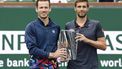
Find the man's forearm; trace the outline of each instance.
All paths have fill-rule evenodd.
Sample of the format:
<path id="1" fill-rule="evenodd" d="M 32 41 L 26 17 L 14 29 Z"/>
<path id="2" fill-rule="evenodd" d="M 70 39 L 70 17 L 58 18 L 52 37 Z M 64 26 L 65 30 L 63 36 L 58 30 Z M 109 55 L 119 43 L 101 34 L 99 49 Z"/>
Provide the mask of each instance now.
<path id="1" fill-rule="evenodd" d="M 106 48 L 106 44 L 104 40 L 102 39 L 96 41 L 86 38 L 87 39 L 83 42 L 85 42 L 89 44 L 98 49 L 105 50 Z"/>

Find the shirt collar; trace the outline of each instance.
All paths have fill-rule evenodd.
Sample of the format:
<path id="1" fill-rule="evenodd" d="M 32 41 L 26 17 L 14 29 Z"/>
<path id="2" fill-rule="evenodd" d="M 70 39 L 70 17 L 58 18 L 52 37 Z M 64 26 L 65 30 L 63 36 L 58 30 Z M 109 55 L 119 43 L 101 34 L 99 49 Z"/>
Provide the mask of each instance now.
<path id="1" fill-rule="evenodd" d="M 46 26 L 46 27 L 51 26 L 52 22 L 50 18 L 49 17 L 49 22 Z M 43 21 L 39 18 L 38 19 L 41 25 L 45 26 Z"/>
<path id="2" fill-rule="evenodd" d="M 87 19 L 87 20 L 83 27 L 89 27 L 89 19 Z M 75 28 L 79 28 L 80 26 L 76 23 L 76 19 L 74 20 L 75 26 Z"/>

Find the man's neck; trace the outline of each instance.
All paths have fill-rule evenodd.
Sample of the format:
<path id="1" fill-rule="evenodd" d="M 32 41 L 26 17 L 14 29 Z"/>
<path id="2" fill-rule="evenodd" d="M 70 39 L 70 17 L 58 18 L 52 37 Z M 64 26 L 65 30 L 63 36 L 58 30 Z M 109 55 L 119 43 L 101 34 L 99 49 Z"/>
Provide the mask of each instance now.
<path id="1" fill-rule="evenodd" d="M 47 26 L 49 22 L 49 18 L 48 17 L 44 19 L 39 17 L 39 19 L 43 22 L 45 26 Z"/>
<path id="2" fill-rule="evenodd" d="M 87 16 L 86 16 L 83 18 L 81 18 L 77 16 L 76 23 L 81 27 L 83 27 L 87 20 Z"/>

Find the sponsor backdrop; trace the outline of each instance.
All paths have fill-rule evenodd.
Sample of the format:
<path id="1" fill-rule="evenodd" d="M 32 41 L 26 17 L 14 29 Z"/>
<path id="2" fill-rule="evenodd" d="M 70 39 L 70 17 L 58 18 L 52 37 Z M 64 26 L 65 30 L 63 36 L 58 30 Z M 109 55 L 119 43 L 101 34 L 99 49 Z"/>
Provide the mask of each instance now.
<path id="1" fill-rule="evenodd" d="M 0 9 L 0 69 L 28 69 L 28 59 L 29 61 L 28 51 L 24 42 L 24 31 L 25 27 L 30 21 L 35 19 L 36 17 L 37 19 L 36 14 L 34 8 L 30 7 L 26 8 L 18 7 L 20 8 L 13 7 L 15 8 L 9 7 L 3 7 L 1 8 Z M 122 13 L 122 8 L 98 8 L 92 7 L 91 9 L 90 7 L 89 18 L 99 20 L 101 23 L 105 31 L 105 34 L 107 46 L 107 50 L 105 51 L 98 50 L 99 58 L 99 68 L 102 69 L 121 69 L 122 67 L 122 29 L 122 20 L 122 16 L 121 11 Z M 61 29 L 63 29 L 66 22 L 71 20 L 75 18 L 74 16 L 75 16 L 73 8 L 52 8 L 52 12 L 51 12 L 50 16 L 52 19 L 53 20 L 63 28 Z M 67 63 L 62 63 L 59 65 L 61 69 L 66 69 Z"/>

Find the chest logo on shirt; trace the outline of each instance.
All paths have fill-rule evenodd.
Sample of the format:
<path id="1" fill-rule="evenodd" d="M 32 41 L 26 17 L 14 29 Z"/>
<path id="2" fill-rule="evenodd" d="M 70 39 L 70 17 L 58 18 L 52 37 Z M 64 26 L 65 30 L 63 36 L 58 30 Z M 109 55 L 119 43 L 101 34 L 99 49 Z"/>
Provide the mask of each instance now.
<path id="1" fill-rule="evenodd" d="M 55 30 L 52 30 L 52 33 L 55 33 Z"/>

